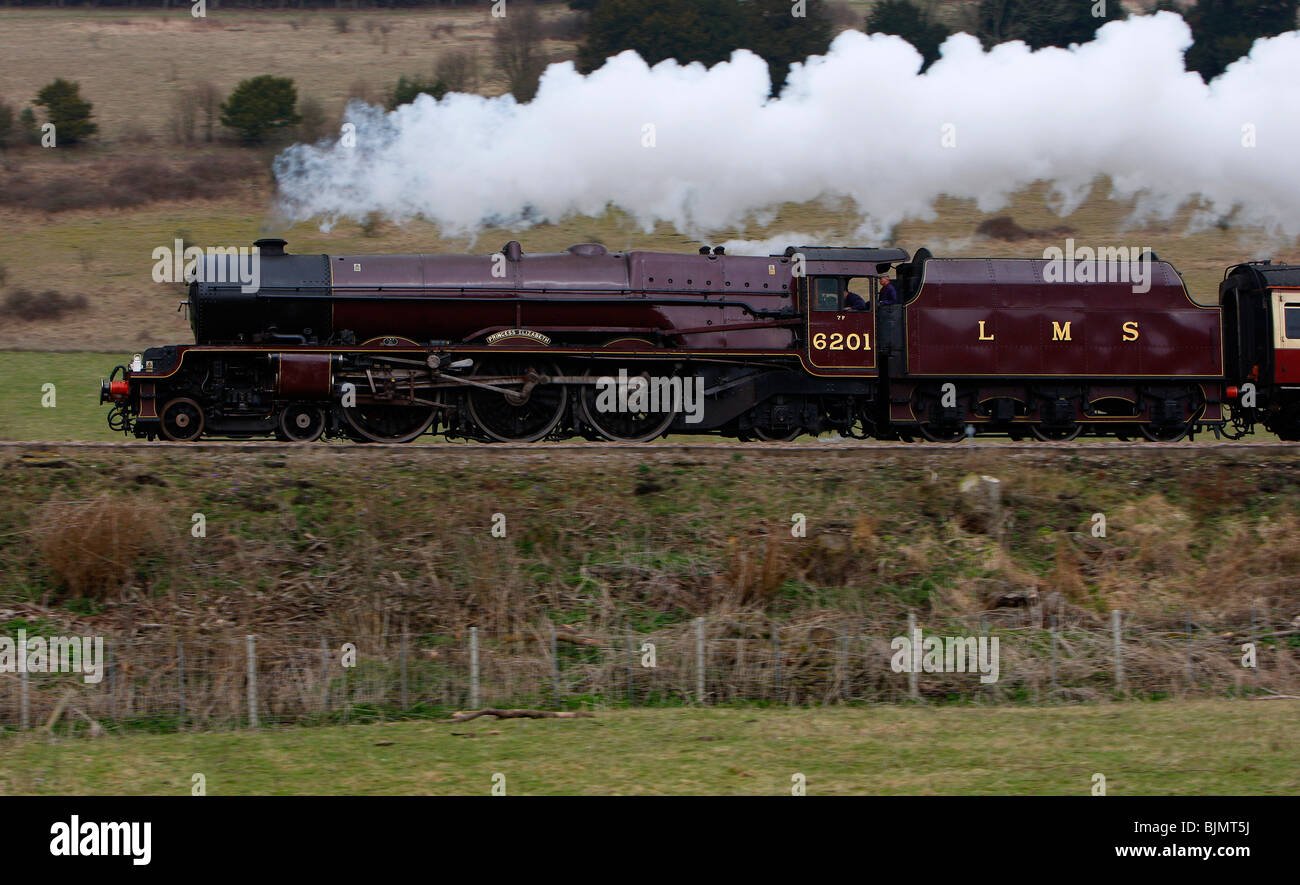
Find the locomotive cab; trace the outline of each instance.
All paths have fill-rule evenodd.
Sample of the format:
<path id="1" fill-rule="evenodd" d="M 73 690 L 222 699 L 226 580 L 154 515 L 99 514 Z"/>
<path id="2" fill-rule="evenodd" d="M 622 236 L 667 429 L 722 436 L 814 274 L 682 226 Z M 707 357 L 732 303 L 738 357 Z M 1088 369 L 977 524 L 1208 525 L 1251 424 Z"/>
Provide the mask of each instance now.
<path id="1" fill-rule="evenodd" d="M 889 248 L 839 248 L 807 246 L 787 249 L 786 257 L 803 256 L 803 272 L 799 280 L 799 295 L 805 318 L 804 348 L 800 356 L 808 373 L 823 376 L 875 376 L 879 373 L 877 326 L 877 277 L 893 264 L 908 259 L 906 251 Z"/>

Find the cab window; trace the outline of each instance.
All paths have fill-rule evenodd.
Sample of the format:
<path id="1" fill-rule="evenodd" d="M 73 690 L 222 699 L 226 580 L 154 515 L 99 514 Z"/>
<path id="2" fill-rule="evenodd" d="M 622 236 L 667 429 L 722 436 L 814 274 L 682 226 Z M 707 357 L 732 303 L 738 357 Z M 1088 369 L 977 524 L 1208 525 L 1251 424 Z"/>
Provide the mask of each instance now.
<path id="1" fill-rule="evenodd" d="M 1300 304 L 1295 305 L 1289 304 L 1285 306 L 1285 336 L 1289 339 L 1300 339 Z"/>
<path id="2" fill-rule="evenodd" d="M 823 278 L 814 279 L 814 310 L 821 311 L 838 311 L 840 307 L 840 281 L 836 278 Z"/>
<path id="3" fill-rule="evenodd" d="M 860 299 L 861 303 L 855 298 L 846 296 L 846 307 L 850 309 L 863 310 L 870 310 L 873 293 L 873 279 L 869 277 L 853 277 L 848 280 L 847 287 L 848 292 Z"/>

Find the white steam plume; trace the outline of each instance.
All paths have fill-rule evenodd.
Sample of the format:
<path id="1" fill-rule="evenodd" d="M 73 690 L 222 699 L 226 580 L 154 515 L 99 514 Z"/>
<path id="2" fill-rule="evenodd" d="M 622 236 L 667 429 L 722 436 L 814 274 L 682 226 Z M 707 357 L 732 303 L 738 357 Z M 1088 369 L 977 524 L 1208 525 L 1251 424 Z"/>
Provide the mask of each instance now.
<path id="1" fill-rule="evenodd" d="M 667 61 L 651 67 L 627 51 L 585 77 L 567 63 L 550 66 L 532 103 L 451 93 L 438 102 L 427 95 L 390 113 L 354 103 L 355 144 L 296 145 L 277 158 L 275 168 L 287 220 L 362 218 L 373 212 L 399 220 L 423 215 L 449 235 L 472 234 L 485 224 L 519 225 L 619 207 L 648 228 L 662 220 L 689 234 L 733 227 L 764 208 L 826 196 L 849 197 L 857 207 L 862 236 L 878 238 L 903 218 L 931 219 L 938 195 L 975 199 L 981 211 L 996 211 L 1016 191 L 1038 179 L 1052 182 L 1055 209 L 1068 214 L 1084 199 L 1097 175 L 1110 175 L 1118 199 L 1137 195 L 1139 216 L 1165 216 L 1199 196 L 1208 210 L 1289 238 L 1300 233 L 1300 31 L 1258 41 L 1249 55 L 1208 85 L 1184 69 L 1183 52 L 1191 43 L 1189 28 L 1177 15 L 1163 13 L 1104 25 L 1091 43 L 1034 52 L 1018 41 L 985 52 L 971 35 L 952 35 L 942 47 L 942 58 L 922 75 L 920 55 L 901 38 L 848 31 L 836 38 L 827 54 L 793 66 L 781 97 L 769 100 L 766 64 L 745 50 L 713 68 Z"/>

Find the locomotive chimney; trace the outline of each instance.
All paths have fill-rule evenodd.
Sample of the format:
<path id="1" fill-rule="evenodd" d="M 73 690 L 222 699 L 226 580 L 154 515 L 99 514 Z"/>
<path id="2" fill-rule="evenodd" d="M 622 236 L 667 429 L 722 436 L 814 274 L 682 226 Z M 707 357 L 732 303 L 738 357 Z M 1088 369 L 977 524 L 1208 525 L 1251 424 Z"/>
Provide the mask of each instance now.
<path id="1" fill-rule="evenodd" d="M 266 257 L 276 257 L 286 255 L 285 246 L 288 244 L 286 240 L 279 238 L 260 238 L 254 242 L 254 246 L 258 248 L 261 256 Z"/>

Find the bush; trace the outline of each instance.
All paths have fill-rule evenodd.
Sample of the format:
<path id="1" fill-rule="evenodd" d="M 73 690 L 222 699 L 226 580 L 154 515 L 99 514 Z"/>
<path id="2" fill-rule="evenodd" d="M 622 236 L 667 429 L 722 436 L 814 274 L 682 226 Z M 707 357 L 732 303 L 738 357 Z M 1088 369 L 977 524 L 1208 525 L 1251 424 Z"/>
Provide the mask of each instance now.
<path id="1" fill-rule="evenodd" d="M 292 79 L 267 75 L 262 75 L 241 82 L 221 106 L 221 122 L 225 126 L 236 131 L 243 142 L 250 144 L 261 143 L 272 131 L 297 124 L 301 118 L 295 110 L 297 93 Z"/>
<path id="2" fill-rule="evenodd" d="M 1103 17 L 1092 16 L 1093 3 L 1076 0 L 980 0 L 977 10 L 977 34 L 986 47 L 1014 40 L 1022 40 L 1034 49 L 1050 46 L 1066 47 L 1072 43 L 1082 43 L 1092 40 L 1097 29 L 1108 21 L 1122 19 L 1126 16 L 1122 4 L 1114 1 L 1107 3 Z"/>
<path id="3" fill-rule="evenodd" d="M 298 125 L 298 139 L 311 144 L 319 141 L 329 133 L 332 127 L 324 106 L 321 101 L 313 97 L 304 97 L 299 104 L 299 111 L 301 119 Z"/>
<path id="4" fill-rule="evenodd" d="M 85 141 L 98 131 L 97 124 L 93 122 L 93 104 L 80 96 L 79 84 L 59 78 L 39 90 L 34 103 L 44 109 L 47 121 L 54 124 L 56 130 L 55 134 L 58 144 L 77 144 Z"/>
<path id="5" fill-rule="evenodd" d="M 18 120 L 17 115 L 11 105 L 0 98 L 0 150 L 14 145 L 19 137 Z"/>
<path id="6" fill-rule="evenodd" d="M 179 169 L 156 161 L 137 161 L 115 167 L 109 164 L 93 164 L 75 173 L 38 179 L 13 173 L 0 179 L 0 205 L 51 212 L 103 207 L 122 208 L 144 205 L 156 201 L 200 198 L 210 196 L 214 187 L 229 188 L 232 183 L 267 175 L 266 167 L 254 158 L 241 155 L 200 156 Z"/>
<path id="7" fill-rule="evenodd" d="M 66 314 L 84 309 L 88 303 L 85 295 L 65 296 L 55 290 L 47 290 L 38 294 L 23 288 L 18 288 L 8 293 L 0 304 L 0 314 L 10 319 L 24 321 L 39 321 L 60 319 Z"/>
<path id="8" fill-rule="evenodd" d="M 173 96 L 171 112 L 168 121 L 169 134 L 173 143 L 183 145 L 193 144 L 196 140 L 196 128 L 198 116 L 198 109 L 190 95 L 185 92 L 178 92 Z"/>
<path id="9" fill-rule="evenodd" d="M 389 94 L 386 107 L 391 110 L 401 105 L 410 104 L 421 94 L 427 94 L 436 99 L 441 98 L 449 89 L 440 81 L 430 81 L 417 76 L 409 78 L 403 75 L 398 80 Z"/>
<path id="10" fill-rule="evenodd" d="M 435 80 L 441 83 L 448 92 L 471 92 L 477 85 L 477 59 L 472 51 L 453 51 L 441 55 L 436 62 L 434 70 Z"/>
<path id="11" fill-rule="evenodd" d="M 18 116 L 18 136 L 21 141 L 33 145 L 38 144 L 40 140 L 40 133 L 39 126 L 32 107 L 25 107 Z"/>

